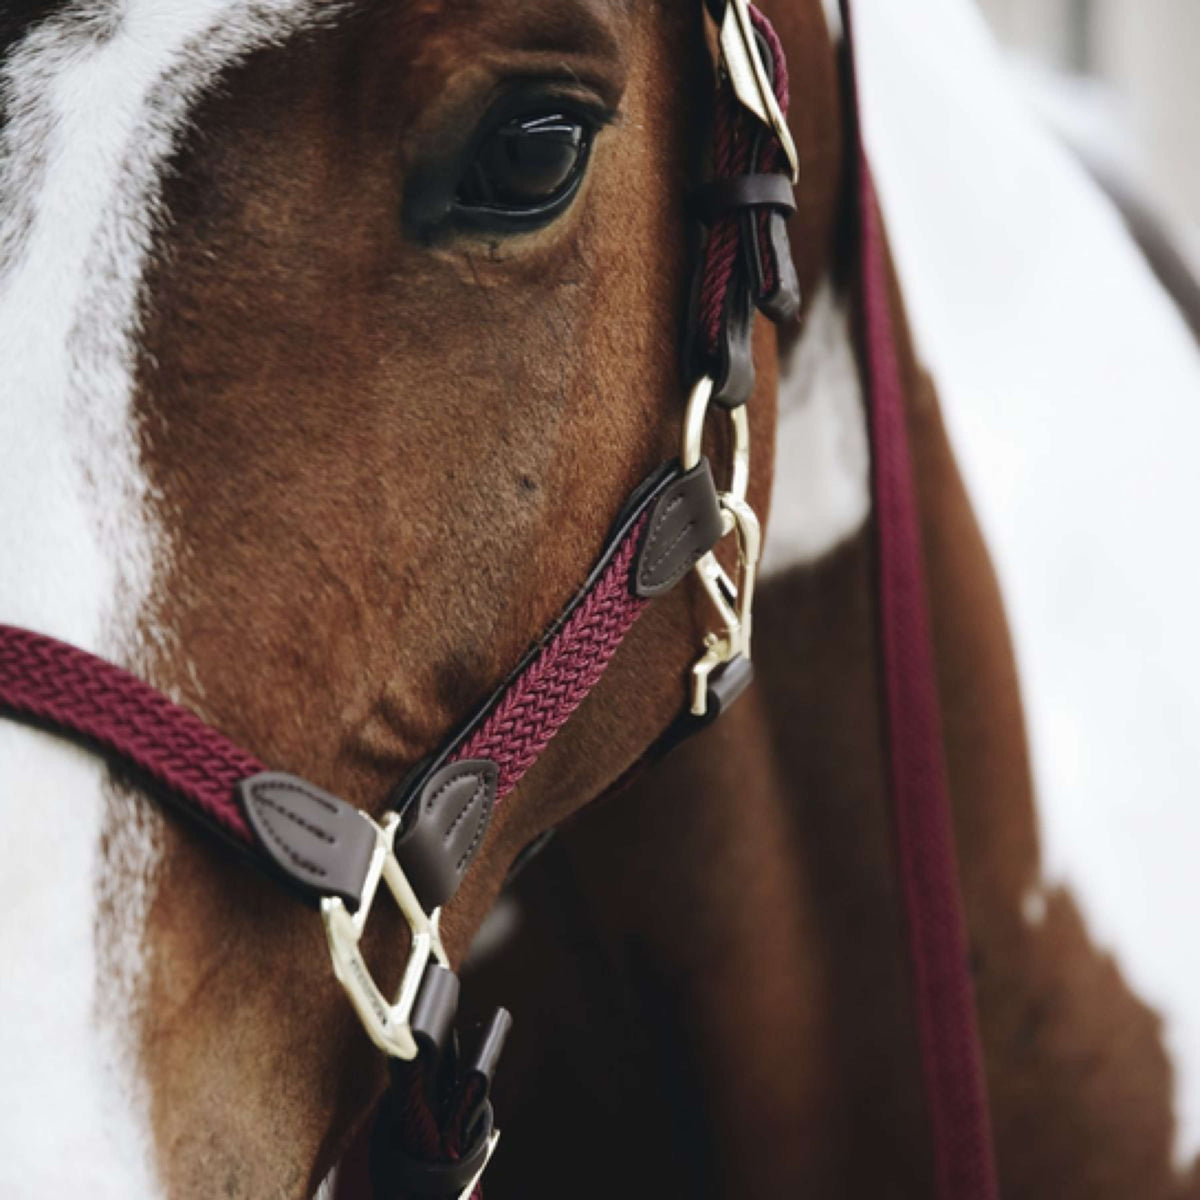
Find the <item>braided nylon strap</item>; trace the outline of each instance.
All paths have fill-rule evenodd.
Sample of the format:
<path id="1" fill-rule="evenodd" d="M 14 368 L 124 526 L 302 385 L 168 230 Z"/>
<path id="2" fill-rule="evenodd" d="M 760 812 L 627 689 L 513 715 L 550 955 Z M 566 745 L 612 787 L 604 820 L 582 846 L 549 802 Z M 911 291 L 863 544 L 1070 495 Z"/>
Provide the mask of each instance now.
<path id="1" fill-rule="evenodd" d="M 757 163 L 750 163 L 753 147 L 764 127 L 738 102 L 728 77 L 720 79 L 714 113 L 714 178 L 728 181 L 754 172 L 769 173 L 780 170 L 785 158 L 776 138 L 765 138 Z M 739 215 L 735 211 L 713 222 L 704 250 L 704 266 L 697 318 L 706 354 L 716 355 L 727 300 L 743 250 Z M 774 87 L 781 112 L 787 115 L 790 87 L 786 58 L 777 34 L 767 18 L 751 5 L 750 14 L 755 27 L 771 49 L 774 68 Z M 769 295 L 775 286 L 775 264 L 770 253 L 763 255 L 764 295 Z M 755 214 L 762 246 L 768 245 L 766 226 L 770 213 L 761 210 Z"/>
<path id="2" fill-rule="evenodd" d="M 254 838 L 234 794 L 237 781 L 265 770 L 261 762 L 129 672 L 73 646 L 31 631 L 0 624 L 0 708 L 83 738 L 138 769 L 235 839 L 253 846 Z"/>
<path id="3" fill-rule="evenodd" d="M 899 879 L 902 890 L 935 1170 L 936 1200 L 996 1200 L 999 1192 L 964 908 L 958 872 L 934 650 L 925 578 L 918 499 L 907 429 L 903 381 L 891 313 L 888 251 L 874 183 L 860 127 L 855 130 L 863 331 L 869 390 L 880 624 L 889 779 Z M 853 33 L 849 0 L 841 2 L 853 67 Z"/>
<path id="4" fill-rule="evenodd" d="M 635 595 L 629 582 L 648 514 L 634 525 L 590 592 L 565 622 L 550 637 L 539 654 L 512 683 L 476 731 L 464 743 L 451 760 L 490 759 L 499 767 L 497 800 L 506 797 L 599 680 L 615 652 L 648 601 Z"/>

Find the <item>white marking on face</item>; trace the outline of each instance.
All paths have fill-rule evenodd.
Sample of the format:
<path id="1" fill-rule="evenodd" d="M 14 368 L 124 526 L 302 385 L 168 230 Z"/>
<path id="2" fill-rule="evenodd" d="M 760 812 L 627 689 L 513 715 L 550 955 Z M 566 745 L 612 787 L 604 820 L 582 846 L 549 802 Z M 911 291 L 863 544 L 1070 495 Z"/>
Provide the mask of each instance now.
<path id="1" fill-rule="evenodd" d="M 318 0 L 87 0 L 34 27 L 0 69 L 6 123 L 0 132 L 0 620 L 34 627 L 135 667 L 147 663 L 141 623 L 162 552 L 139 459 L 133 401 L 141 281 L 159 225 L 162 175 L 194 105 L 224 68 L 258 46 L 281 40 L 312 19 Z M 79 1193 L 122 1200 L 159 1195 L 148 1122 L 133 1053 L 145 907 L 154 866 L 157 814 L 133 796 L 103 868 L 100 840 L 106 812 L 105 779 L 99 760 L 55 738 L 0 720 L 0 876 L 6 884 L 5 916 L 0 929 L 0 1130 L 0 1195 L 28 1198 Z M 97 930 L 99 897 L 118 905 Z"/>
<path id="2" fill-rule="evenodd" d="M 861 379 L 851 336 L 848 303 L 836 297 L 831 286 L 825 282 L 815 296 L 802 335 L 782 365 L 779 389 L 780 413 L 771 517 L 761 570 L 765 575 L 816 560 L 861 529 L 870 512 L 869 447 Z"/>

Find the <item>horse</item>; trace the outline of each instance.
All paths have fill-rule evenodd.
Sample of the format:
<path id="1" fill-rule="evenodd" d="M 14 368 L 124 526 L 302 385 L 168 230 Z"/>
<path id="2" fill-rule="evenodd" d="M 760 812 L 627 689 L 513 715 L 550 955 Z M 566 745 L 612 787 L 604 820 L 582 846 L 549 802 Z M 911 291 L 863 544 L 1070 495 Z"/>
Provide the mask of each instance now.
<path id="1" fill-rule="evenodd" d="M 683 197 L 695 175 L 710 87 L 699 5 L 594 3 L 323 5 L 302 0 L 88 3 L 30 0 L 0 21 L 0 344 L 4 569 L 0 614 L 120 663 L 257 754 L 378 812 L 388 791 L 499 681 L 572 595 L 630 489 L 677 446 L 682 409 L 677 346 L 689 255 Z M 798 542 L 824 563 L 763 588 L 764 677 L 715 728 L 567 828 L 573 880 L 552 850 L 516 885 L 541 898 L 543 920 L 571 925 L 565 899 L 582 879 L 612 943 L 635 949 L 619 978 L 648 982 L 652 1013 L 622 1027 L 608 1082 L 555 1114 L 514 1095 L 516 1153 L 497 1157 L 497 1189 L 585 1190 L 608 1178 L 608 1162 L 580 1172 L 581 1131 L 618 1132 L 647 1194 L 705 1190 L 710 1165 L 741 1196 L 804 1179 L 838 1194 L 887 1180 L 905 1194 L 928 1194 L 922 1118 L 886 847 L 868 543 L 865 435 L 857 421 L 846 211 L 850 126 L 843 69 L 816 1 L 770 6 L 796 79 L 790 129 L 804 167 L 790 229 L 807 333 L 781 352 L 769 327 L 756 330 L 750 504 L 768 511 L 778 391 L 793 391 L 791 432 L 835 467 Z M 383 1074 L 329 970 L 317 924 L 215 843 L 146 804 L 135 781 L 39 730 L 3 723 L 0 750 L 10 832 L 4 868 L 19 907 L 5 934 L 5 1190 L 34 1196 L 85 1183 L 97 1195 L 310 1195 L 340 1158 L 383 1086 Z M 960 834 L 972 930 L 994 910 L 968 881 L 991 878 L 994 834 L 1025 879 L 1031 810 L 1016 688 L 998 597 L 892 289 L 922 492 L 955 799 L 977 790 L 989 803 L 956 811 Z M 671 721 L 710 612 L 694 585 L 647 608 L 595 689 L 497 814 L 442 927 L 449 958 L 459 963 L 522 849 L 623 778 Z M 695 1153 L 655 1156 L 633 1116 L 665 1078 L 670 1115 Z M 570 150 L 528 160 L 492 153 L 497 129 L 552 118 Z M 796 868 L 795 791 L 846 798 L 806 818 L 816 884 Z M 573 1029 L 570 988 L 522 1052 L 545 1061 L 555 1021 Z M 383 922 L 371 949 L 395 969 L 400 925 Z M 712 1057 L 689 1055 L 671 1019 L 685 996 L 688 1032 Z M 993 1054 L 996 996 L 979 981 L 986 1049 Z M 579 1122 L 615 1094 L 629 1121 Z M 982 939 L 1007 974 L 1008 921 Z M 508 217 L 481 216 L 480 190 L 500 186 Z M 687 831 L 656 877 L 650 848 Z M 1001 1163 L 1028 1132 L 998 1123 Z M 854 945 L 823 960 L 818 947 L 843 927 Z M 518 956 L 509 987 L 545 978 Z M 866 1155 L 851 1127 L 879 1135 Z M 577 980 L 605 981 L 583 962 Z"/>
<path id="2" fill-rule="evenodd" d="M 709 68 L 697 6 L 589 3 L 330 5 L 300 0 L 33 2 L 5 9 L 0 46 L 0 289 L 3 617 L 115 662 L 258 755 L 378 812 L 391 786 L 498 682 L 572 595 L 630 489 L 680 444 L 678 336 L 689 256 L 683 198 L 701 153 L 695 106 L 706 106 Z M 318 924 L 192 828 L 149 807 L 135 781 L 43 731 L 5 722 L 0 737 L 7 829 L 4 876 L 20 900 L 4 935 L 4 1191 L 37 1196 L 84 1184 L 98 1196 L 309 1195 L 328 1172 L 384 1080 L 329 969 Z M 676 715 L 683 679 L 711 618 L 703 592 L 687 587 L 656 603 L 636 627 L 594 694 L 498 816 L 441 929 L 450 961 L 458 961 L 520 849 L 623 773 Z M 766 507 L 774 421 L 770 333 L 760 332 L 765 356 L 748 422 L 756 450 L 748 503 Z M 557 151 L 505 150 L 504 136 L 548 120 Z M 368 938 L 393 968 L 404 941 L 395 920 Z"/>
<path id="3" fill-rule="evenodd" d="M 830 478 L 813 459 L 812 419 L 836 397 L 855 415 L 854 357 L 834 354 L 837 308 L 817 302 L 781 370 L 781 421 L 767 573 L 760 581 L 755 633 L 759 666 L 755 687 L 726 720 L 614 795 L 583 810 L 515 884 L 503 954 L 487 946 L 471 984 L 535 1015 L 536 1037 L 518 1025 L 511 1053 L 521 1061 L 502 1096 L 513 1136 L 494 1181 L 509 1196 L 532 1178 L 571 1180 L 573 1195 L 628 1191 L 627 1162 L 639 1162 L 638 1195 L 931 1196 L 934 1186 L 891 830 L 880 745 L 878 609 L 865 471 L 860 457 L 843 453 L 844 474 Z M 1200 1185 L 1191 1152 L 1179 1150 L 1188 1094 L 1184 1058 L 1125 956 L 1103 937 L 1085 889 L 1053 877 L 1036 808 L 1054 798 L 1034 786 L 1021 688 L 999 587 L 958 469 L 934 381 L 923 368 L 895 290 L 946 735 L 946 747 L 1001 1193 L 1025 1197 L 1195 1196 Z M 910 214 L 932 189 L 899 135 L 906 118 L 931 118 L 948 97 L 922 74 L 911 111 L 881 95 L 888 149 Z M 933 37 L 953 6 L 929 3 L 886 15 L 875 56 L 897 57 L 895 37 L 911 32 L 917 72 L 939 51 Z M 814 530 L 804 478 L 821 478 L 823 496 L 851 496 L 850 521 Z M 980 239 L 1013 199 L 998 193 L 971 232 Z M 946 75 L 981 80 L 982 56 L 962 54 Z M 997 138 L 955 158 L 954 172 L 994 157 Z M 836 425 L 840 449 L 862 444 L 862 416 Z M 1119 260 L 1127 252 L 1091 229 L 1096 254 Z M 586 1102 L 562 1105 L 563 1063 Z M 1002 351 L 1030 369 L 1004 329 Z M 1139 286 L 1121 260 L 1122 297 Z M 923 172 L 945 157 L 929 142 Z M 940 233 L 935 219 L 923 233 L 926 251 Z M 1041 216 L 1049 187 L 1027 206 Z M 1008 156 L 995 163 L 997 176 L 1014 169 Z M 789 444 L 789 424 L 809 435 Z"/>

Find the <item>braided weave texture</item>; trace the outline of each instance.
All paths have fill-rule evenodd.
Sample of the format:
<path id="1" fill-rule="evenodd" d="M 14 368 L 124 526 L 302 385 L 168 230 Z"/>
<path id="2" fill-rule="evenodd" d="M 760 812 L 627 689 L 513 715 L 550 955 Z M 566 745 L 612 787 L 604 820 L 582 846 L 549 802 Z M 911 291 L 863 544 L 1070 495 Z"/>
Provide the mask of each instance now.
<path id="1" fill-rule="evenodd" d="M 648 514 L 635 524 L 587 597 L 547 642 L 538 656 L 507 690 L 497 705 L 455 755 L 455 760 L 482 758 L 494 760 L 499 769 L 497 801 L 509 794 L 555 734 L 599 680 L 621 641 L 648 602 L 632 593 L 629 580 Z"/>
<path id="2" fill-rule="evenodd" d="M 714 114 L 714 179 L 731 179 L 755 171 L 767 173 L 781 170 L 784 155 L 775 137 L 766 138 L 757 163 L 751 164 L 750 159 L 753 144 L 762 127 L 757 118 L 747 111 L 736 98 L 728 78 L 722 77 L 718 86 Z M 717 353 L 727 298 L 736 273 L 742 248 L 740 217 L 735 212 L 716 221 L 711 228 L 704 250 L 704 266 L 698 310 L 698 323 L 704 339 L 704 349 L 710 356 Z M 775 69 L 774 86 L 781 111 L 786 115 L 789 106 L 790 84 L 786 59 L 777 33 L 764 15 L 751 5 L 751 19 L 771 50 Z M 764 295 L 769 295 L 775 286 L 775 265 L 767 252 L 763 261 Z M 758 224 L 760 246 L 769 248 L 766 224 L 770 214 L 760 210 L 754 217 Z"/>
<path id="3" fill-rule="evenodd" d="M 41 634 L 0 624 L 0 709 L 46 723 L 63 732 L 81 736 L 135 766 L 231 836 L 253 846 L 255 840 L 233 792 L 238 781 L 265 770 L 263 764 L 197 718 L 130 673 L 77 648 Z"/>

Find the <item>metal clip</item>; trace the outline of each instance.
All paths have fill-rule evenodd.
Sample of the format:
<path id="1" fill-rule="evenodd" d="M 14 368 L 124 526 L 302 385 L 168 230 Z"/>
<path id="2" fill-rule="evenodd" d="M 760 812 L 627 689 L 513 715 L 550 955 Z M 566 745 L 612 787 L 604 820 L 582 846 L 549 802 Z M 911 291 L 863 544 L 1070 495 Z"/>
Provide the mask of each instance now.
<path id="1" fill-rule="evenodd" d="M 707 681 L 714 670 L 740 656 L 750 660 L 753 600 L 762 541 L 760 523 L 746 499 L 749 481 L 750 455 L 749 419 L 744 406 L 726 411 L 733 430 L 733 461 L 729 489 L 719 495 L 725 535 L 735 534 L 737 546 L 737 568 L 732 579 L 711 550 L 700 558 L 694 568 L 720 616 L 723 628 L 704 637 L 705 651 L 692 668 L 691 713 L 702 717 L 707 710 Z M 690 395 L 685 419 L 681 462 L 687 471 L 700 461 L 704 428 L 714 385 L 710 376 L 700 377 Z"/>
<path id="2" fill-rule="evenodd" d="M 720 53 L 737 99 L 774 133 L 787 159 L 793 185 L 799 182 L 799 163 L 797 151 L 784 115 L 779 106 L 771 79 L 762 56 L 750 13 L 749 0 L 727 0 L 719 32 Z"/>
<path id="3" fill-rule="evenodd" d="M 500 1130 L 493 1129 L 487 1139 L 486 1149 L 483 1161 L 479 1168 L 458 1196 L 458 1200 L 469 1200 L 488 1167 L 496 1149 L 500 1136 Z"/>
<path id="4" fill-rule="evenodd" d="M 692 667 L 691 713 L 702 717 L 708 708 L 708 677 L 718 667 L 740 656 L 749 661 L 751 657 L 752 607 L 761 543 L 761 531 L 758 519 L 748 504 L 731 495 L 721 495 L 722 512 L 732 520 L 732 531 L 736 534 L 738 561 L 736 579 L 731 579 L 711 550 L 701 558 L 695 568 L 722 620 L 723 630 L 705 635 L 705 652 Z"/>
<path id="5" fill-rule="evenodd" d="M 344 988 L 369 1037 L 384 1053 L 407 1061 L 415 1058 L 418 1050 L 409 1021 L 425 969 L 431 958 L 444 967 L 450 968 L 438 927 L 440 908 L 425 914 L 394 853 L 394 840 L 401 821 L 398 814 L 390 812 L 381 825 L 367 819 L 377 834 L 360 904 L 352 914 L 340 897 L 324 897 L 321 906 L 334 972 Z M 360 943 L 381 878 L 385 881 L 411 931 L 411 947 L 395 1001 L 389 1003 L 375 982 L 362 955 Z"/>
<path id="6" fill-rule="evenodd" d="M 681 453 L 681 465 L 685 471 L 690 471 L 699 464 L 702 454 L 703 435 L 715 385 L 713 377 L 705 375 L 700 377 L 694 386 L 688 400 L 685 415 Z M 748 416 L 745 405 L 726 410 L 734 433 L 732 470 L 728 491 L 724 493 L 744 502 L 748 490 L 750 461 L 750 437 Z M 726 517 L 725 533 L 732 532 L 732 522 Z"/>

